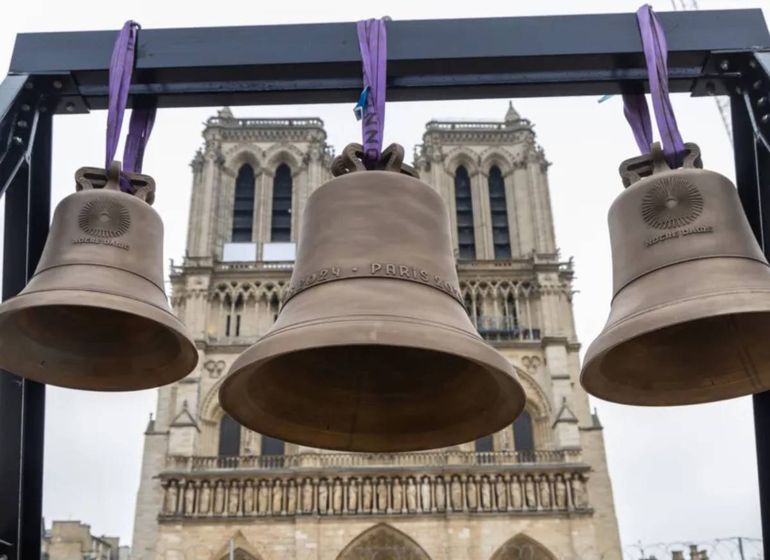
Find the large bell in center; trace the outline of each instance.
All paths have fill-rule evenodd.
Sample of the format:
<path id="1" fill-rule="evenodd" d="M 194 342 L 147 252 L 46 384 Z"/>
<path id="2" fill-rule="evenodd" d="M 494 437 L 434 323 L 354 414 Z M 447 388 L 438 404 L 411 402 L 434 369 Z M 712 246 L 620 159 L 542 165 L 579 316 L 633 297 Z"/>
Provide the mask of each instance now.
<path id="1" fill-rule="evenodd" d="M 638 405 L 683 405 L 715 401 L 770 390 L 770 267 L 753 235 L 733 184 L 720 174 L 700 169 L 700 152 L 695 144 L 687 144 L 688 153 L 682 168 L 669 170 L 658 145 L 651 155 L 627 160 L 620 169 L 627 187 L 610 208 L 609 222 L 613 264 L 614 296 L 607 325 L 587 351 L 580 381 L 588 392 L 605 400 Z"/>
<path id="2" fill-rule="evenodd" d="M 57 205 L 47 240 L 36 271 L 23 291 L 0 306 L 0 367 L 21 376 L 43 383 L 84 390 L 115 391 L 153 388 L 181 379 L 195 367 L 198 359 L 197 351 L 184 326 L 171 312 L 163 288 L 162 243 L 163 227 L 160 217 L 150 206 L 154 197 L 154 182 L 149 176 L 130 173 L 123 175 L 134 187 L 134 194 L 123 193 L 119 188 L 120 164 L 115 162 L 109 170 L 81 168 L 76 175 L 77 192 L 66 197 Z"/>
<path id="3" fill-rule="evenodd" d="M 273 327 L 235 361 L 219 393 L 222 406 L 236 421 L 257 432 L 306 446 L 351 451 L 403 451 L 443 447 L 469 441 L 508 426 L 524 407 L 524 394 L 509 362 L 480 338 L 463 308 L 453 255 L 448 213 L 441 196 L 398 162 L 384 170 L 365 171 L 348 157 L 348 165 L 338 159 L 332 169 L 340 175 L 317 189 L 307 200 L 289 294 Z"/>

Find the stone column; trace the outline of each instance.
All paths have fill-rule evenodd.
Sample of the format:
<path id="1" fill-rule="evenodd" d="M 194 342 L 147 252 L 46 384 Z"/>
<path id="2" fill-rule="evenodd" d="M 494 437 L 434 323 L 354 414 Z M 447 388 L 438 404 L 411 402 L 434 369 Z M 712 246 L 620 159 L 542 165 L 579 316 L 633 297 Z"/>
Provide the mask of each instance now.
<path id="1" fill-rule="evenodd" d="M 518 233 L 519 256 L 525 256 L 529 254 L 534 250 L 535 246 L 533 215 L 531 206 L 530 195 L 530 177 L 526 169 L 522 164 L 514 165 L 514 170 L 512 176 L 512 193 L 513 191 L 512 203 L 514 214 L 512 214 L 515 220 L 515 227 Z"/>

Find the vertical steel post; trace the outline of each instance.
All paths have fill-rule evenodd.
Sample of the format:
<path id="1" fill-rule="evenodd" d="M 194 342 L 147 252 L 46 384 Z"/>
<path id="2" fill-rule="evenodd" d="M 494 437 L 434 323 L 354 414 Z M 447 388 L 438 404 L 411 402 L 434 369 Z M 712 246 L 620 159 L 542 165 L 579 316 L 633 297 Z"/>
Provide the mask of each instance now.
<path id="1" fill-rule="evenodd" d="M 750 224 L 766 256 L 770 259 L 770 156 L 764 146 L 757 143 L 748 108 L 740 94 L 731 96 L 731 111 L 733 131 L 734 155 L 738 193 Z M 770 391 L 753 395 L 753 402 L 759 489 L 759 496 L 764 557 L 770 559 Z"/>
<path id="2" fill-rule="evenodd" d="M 45 397 L 46 389 L 44 384 L 25 380 L 22 425 L 22 481 L 21 492 L 23 500 L 21 520 L 21 557 L 25 560 L 40 560 L 41 554 L 44 447 Z M 29 169 L 29 206 L 27 249 L 27 278 L 31 277 L 36 269 L 46 241 L 49 227 L 51 200 L 52 126 L 53 116 L 43 105 L 39 114 Z"/>
<path id="3" fill-rule="evenodd" d="M 19 544 L 21 540 L 20 530 L 21 508 L 22 409 L 23 395 L 23 381 L 9 372 L 0 371 L 0 455 L 0 504 L 4 504 L 0 509 L 0 559 L 17 560 L 20 556 Z M 5 193 L 5 212 L 2 298 L 10 298 L 24 287 L 26 274 L 26 244 L 28 204 L 26 170 L 26 166 L 18 172 Z"/>
<path id="4" fill-rule="evenodd" d="M 5 556 L 10 560 L 39 560 L 41 553 L 42 492 L 45 386 L 19 378 L 10 372 L 0 371 L 0 505 L 0 558 Z M 36 267 L 47 236 L 50 210 L 50 184 L 52 115 L 43 108 L 43 112 L 36 113 L 34 135 L 30 138 L 33 148 L 6 193 L 2 299 L 10 298 L 23 288 Z"/>

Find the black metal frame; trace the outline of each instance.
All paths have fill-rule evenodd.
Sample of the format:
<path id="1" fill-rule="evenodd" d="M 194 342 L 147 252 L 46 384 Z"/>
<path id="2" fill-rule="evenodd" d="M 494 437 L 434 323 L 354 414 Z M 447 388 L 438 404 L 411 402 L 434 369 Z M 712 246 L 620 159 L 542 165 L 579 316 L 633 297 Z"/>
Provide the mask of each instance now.
<path id="1" fill-rule="evenodd" d="M 646 70 L 635 16 L 631 14 L 388 22 L 388 97 L 389 101 L 466 98 L 595 95 L 646 90 Z M 361 87 L 361 73 L 355 26 L 352 22 L 278 26 L 148 30 L 140 31 L 130 104 L 157 103 L 160 108 L 250 104 L 355 102 Z M 106 108 L 108 66 L 116 31 L 18 34 L 9 74 L 0 85 L 0 194 L 6 196 L 3 299 L 18 293 L 33 272 L 46 238 L 50 208 L 50 180 L 52 116 L 57 113 L 74 113 Z M 770 255 L 770 147 L 764 139 L 770 137 L 770 38 L 761 10 L 726 10 L 659 13 L 669 42 L 670 90 L 695 95 L 730 94 L 738 190 L 756 236 Z M 0 371 L 0 558 L 34 560 L 40 557 L 45 386 Z M 765 557 L 770 559 L 770 392 L 754 396 L 761 507 Z"/>

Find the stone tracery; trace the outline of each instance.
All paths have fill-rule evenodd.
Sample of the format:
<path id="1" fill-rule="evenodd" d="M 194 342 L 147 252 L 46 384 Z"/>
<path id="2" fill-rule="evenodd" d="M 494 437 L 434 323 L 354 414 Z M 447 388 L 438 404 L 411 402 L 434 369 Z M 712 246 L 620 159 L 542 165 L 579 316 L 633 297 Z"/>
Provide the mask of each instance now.
<path id="1" fill-rule="evenodd" d="M 493 560 L 557 560 L 557 558 L 541 544 L 533 539 L 523 534 L 519 534 L 510 539 L 499 548 L 490 559 Z"/>
<path id="2" fill-rule="evenodd" d="M 351 542 L 338 556 L 336 560 L 431 560 L 427 553 L 412 539 L 404 533 L 386 524 L 379 524 L 365 531 Z"/>

